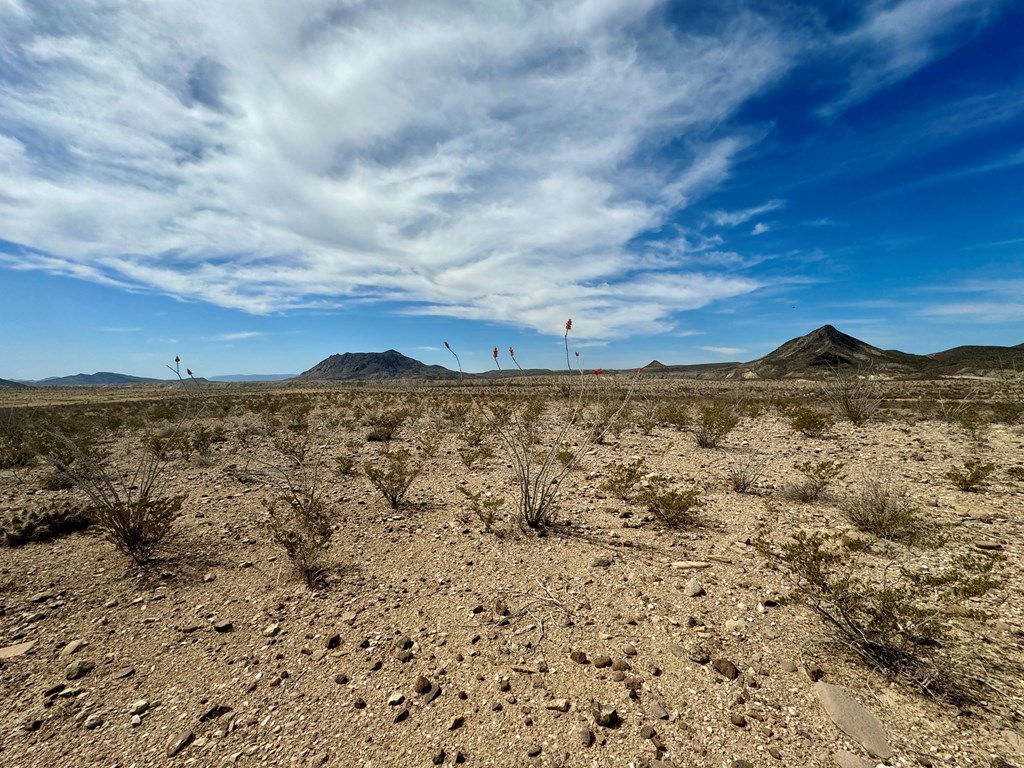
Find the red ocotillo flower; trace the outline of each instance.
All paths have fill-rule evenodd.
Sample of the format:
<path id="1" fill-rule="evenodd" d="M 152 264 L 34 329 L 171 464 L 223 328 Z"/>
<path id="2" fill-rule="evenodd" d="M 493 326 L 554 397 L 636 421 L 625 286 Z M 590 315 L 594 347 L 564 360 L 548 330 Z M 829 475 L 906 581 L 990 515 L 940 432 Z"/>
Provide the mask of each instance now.
<path id="1" fill-rule="evenodd" d="M 595 375 L 599 375 L 603 372 L 603 368 L 598 368 L 593 370 L 593 374 Z"/>
<path id="2" fill-rule="evenodd" d="M 566 321 L 565 328 L 566 331 L 570 331 L 572 328 L 572 319 L 570 318 Z"/>
<path id="3" fill-rule="evenodd" d="M 448 341 L 444 341 L 444 344 L 445 348 L 451 350 L 450 345 Z"/>
<path id="4" fill-rule="evenodd" d="M 508 349 L 510 356 L 510 357 L 514 358 L 514 349 L 511 345 Z"/>
<path id="5" fill-rule="evenodd" d="M 175 359 L 175 363 L 178 364 L 180 363 L 180 356 L 178 356 L 176 355 Z"/>
<path id="6" fill-rule="evenodd" d="M 192 375 L 193 377 L 193 373 L 191 369 L 186 368 L 187 375 L 191 377 Z"/>
<path id="7" fill-rule="evenodd" d="M 498 348 L 495 346 L 492 353 L 495 360 L 498 358 Z"/>

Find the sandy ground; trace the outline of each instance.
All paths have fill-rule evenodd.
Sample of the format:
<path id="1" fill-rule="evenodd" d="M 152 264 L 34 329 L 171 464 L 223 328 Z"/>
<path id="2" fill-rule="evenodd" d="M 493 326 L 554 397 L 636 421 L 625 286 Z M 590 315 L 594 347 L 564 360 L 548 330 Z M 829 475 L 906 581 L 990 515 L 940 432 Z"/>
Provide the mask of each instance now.
<path id="1" fill-rule="evenodd" d="M 743 419 L 717 449 L 699 449 L 687 433 L 659 425 L 648 436 L 633 428 L 591 449 L 561 487 L 559 524 L 542 536 L 518 530 L 508 503 L 491 533 L 471 513 L 456 484 L 514 499 L 510 465 L 493 436 L 494 457 L 469 471 L 459 459 L 459 435 L 449 431 L 401 510 L 392 511 L 362 474 L 326 476 L 322 486 L 335 526 L 327 556 L 334 570 L 330 588 L 310 591 L 268 534 L 266 500 L 275 497 L 276 467 L 286 465 L 244 409 L 207 421 L 227 428 L 206 462 L 175 460 L 167 467 L 166 488 L 189 495 L 160 561 L 142 570 L 91 531 L 0 551 L 0 646 L 33 645 L 0 661 L 0 763 L 6 766 L 329 765 L 642 766 L 1024 765 L 1023 681 L 1005 674 L 1024 659 L 1024 601 L 1019 564 L 1024 548 L 1024 484 L 1004 471 L 1024 462 L 1024 434 L 1019 426 L 992 425 L 979 443 L 940 421 L 907 417 L 837 425 L 825 439 L 806 438 L 771 406 Z M 811 609 L 789 598 L 793 580 L 753 547 L 759 533 L 779 543 L 795 530 L 834 531 L 850 528 L 836 501 L 879 472 L 906 485 L 923 520 L 941 527 L 949 541 L 936 551 L 883 545 L 863 563 L 927 560 L 937 567 L 983 544 L 1002 548 L 1001 587 L 946 609 L 979 608 L 988 616 L 955 635 L 964 653 L 993 661 L 991 697 L 970 707 L 957 707 L 868 668 L 835 640 Z M 614 498 L 600 487 L 610 464 L 637 457 L 681 486 L 703 489 L 702 525 L 675 530 L 660 527 L 641 505 Z M 872 757 L 862 739 L 840 730 L 819 701 L 814 678 L 843 688 L 877 718 L 892 748 L 890 757 Z M 0 471 L 0 513 L 9 514 L 77 493 L 41 489 L 45 466 L 20 472 Z M 788 501 L 778 490 L 798 477 L 794 462 L 842 460 L 845 475 L 821 501 Z M 312 415 L 315 450 L 331 455 L 355 438 L 359 463 L 378 455 L 364 427 L 331 423 L 333 405 Z M 998 466 L 980 492 L 960 492 L 944 474 L 973 455 Z M 759 457 L 765 471 L 753 494 L 734 493 L 727 472 L 748 457 Z M 396 445 L 410 445 L 437 420 L 426 415 L 400 433 Z M 93 395 L 97 402 L 120 400 L 117 392 Z"/>

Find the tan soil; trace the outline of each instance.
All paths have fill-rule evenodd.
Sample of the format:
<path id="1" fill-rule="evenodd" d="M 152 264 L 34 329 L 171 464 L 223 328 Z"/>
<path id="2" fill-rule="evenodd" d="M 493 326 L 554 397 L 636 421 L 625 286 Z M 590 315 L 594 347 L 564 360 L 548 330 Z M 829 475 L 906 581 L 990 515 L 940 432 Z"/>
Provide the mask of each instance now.
<path id="1" fill-rule="evenodd" d="M 470 517 L 456 483 L 515 498 L 502 453 L 468 473 L 457 455 L 458 437 L 451 433 L 400 513 L 391 512 L 363 475 L 330 478 L 325 490 L 337 520 L 329 556 L 337 571 L 331 588 L 313 593 L 296 578 L 283 551 L 270 541 L 265 525 L 267 484 L 239 481 L 241 467 L 264 469 L 274 459 L 265 437 L 240 445 L 236 432 L 252 417 L 230 416 L 228 442 L 215 445 L 210 466 L 172 463 L 167 487 L 189 495 L 167 556 L 143 572 L 100 537 L 88 533 L 0 552 L 0 647 L 35 639 L 31 652 L 0 661 L 0 764 L 12 768 L 91 765 L 104 766 L 238 765 L 427 766 L 444 751 L 444 764 L 475 766 L 627 766 L 660 759 L 673 766 L 833 766 L 839 749 L 868 757 L 822 710 L 806 670 L 820 668 L 826 682 L 843 686 L 880 719 L 895 752 L 887 765 L 1024 765 L 1021 679 L 992 678 L 1004 693 L 966 712 L 868 669 L 833 639 L 809 608 L 783 600 L 792 585 L 751 546 L 762 524 L 778 540 L 796 529 L 833 531 L 849 527 L 832 499 L 806 505 L 781 499 L 775 491 L 795 476 L 794 461 L 837 459 L 847 466 L 835 496 L 856 488 L 862 477 L 883 471 L 907 484 L 923 515 L 948 527 L 949 543 L 937 552 L 902 554 L 948 561 L 984 538 L 1004 546 L 1003 586 L 965 604 L 992 614 L 964 644 L 1019 669 L 1024 653 L 1024 596 L 1020 578 L 1024 485 L 1003 472 L 1024 458 L 1022 429 L 994 424 L 978 447 L 945 423 L 913 419 L 837 426 L 828 439 L 805 439 L 772 409 L 742 421 L 717 450 L 698 449 L 686 433 L 660 427 L 648 436 L 628 430 L 610 444 L 596 446 L 562 489 L 561 524 L 544 537 L 522 533 L 506 518 L 495 536 Z M 607 496 L 599 487 L 608 463 L 643 456 L 649 468 L 705 490 L 704 527 L 666 532 L 636 506 Z M 74 492 L 40 490 L 41 467 L 20 482 L 9 472 L 0 472 L 0 512 L 17 510 Z M 983 491 L 963 494 L 943 476 L 947 469 L 974 454 L 1000 467 Z M 727 470 L 749 454 L 762 457 L 768 466 L 755 495 L 736 494 L 729 486 Z M 736 680 L 673 652 L 697 642 L 739 668 Z M 615 706 L 620 721 L 615 728 L 596 725 L 591 702 Z M 333 453 L 351 435 L 336 428 L 316 438 Z M 68 681 L 64 670 L 79 658 L 96 664 L 84 677 Z M 415 691 L 420 675 L 441 690 L 433 701 Z M 191 732 L 193 741 L 168 758 L 169 739 Z M 696 576 L 707 595 L 687 598 L 682 588 Z M 150 704 L 133 726 L 131 706 L 143 698 Z M 372 458 L 378 447 L 363 443 L 359 460 Z M 76 653 L 60 655 L 71 641 L 84 641 Z M 621 669 L 594 664 L 604 654 Z M 569 658 L 575 650 L 588 655 L 584 665 Z M 657 718 L 653 703 L 662 704 L 669 717 Z M 417 428 L 429 427 L 429 407 Z"/>

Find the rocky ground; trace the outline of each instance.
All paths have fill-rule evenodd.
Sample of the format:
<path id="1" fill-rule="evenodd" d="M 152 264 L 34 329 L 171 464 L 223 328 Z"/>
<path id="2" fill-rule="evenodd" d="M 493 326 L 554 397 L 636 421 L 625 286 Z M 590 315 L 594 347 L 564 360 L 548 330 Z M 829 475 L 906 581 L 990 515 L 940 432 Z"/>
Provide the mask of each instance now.
<path id="1" fill-rule="evenodd" d="M 322 487 L 336 524 L 328 555 L 334 570 L 330 586 L 314 592 L 296 577 L 284 550 L 272 543 L 266 523 L 280 457 L 238 409 L 222 419 L 227 440 L 213 445 L 209 459 L 171 462 L 165 486 L 189 495 L 162 559 L 142 570 L 92 531 L 0 551 L 0 763 L 6 766 L 114 765 L 493 766 L 1024 766 L 1024 680 L 1009 674 L 1024 660 L 1024 597 L 1018 564 L 1023 554 L 1024 483 L 1004 472 L 1024 459 L 1021 427 L 992 424 L 976 442 L 946 423 L 906 415 L 833 428 L 824 439 L 805 438 L 770 406 L 746 416 L 717 449 L 700 449 L 686 432 L 659 425 L 648 436 L 634 428 L 590 450 L 562 487 L 560 523 L 541 535 L 519 531 L 506 504 L 492 533 L 470 514 L 456 484 L 514 499 L 508 463 L 500 451 L 470 472 L 458 457 L 458 436 L 449 432 L 402 510 L 391 511 L 362 474 L 331 476 Z M 984 699 L 958 707 L 866 666 L 806 606 L 792 599 L 793 579 L 754 547 L 760 534 L 777 543 L 796 530 L 834 531 L 850 528 L 836 501 L 879 472 L 905 483 L 923 521 L 941 528 L 948 542 L 928 551 L 880 543 L 866 561 L 927 560 L 937 566 L 969 551 L 1002 552 L 997 589 L 942 606 L 952 617 L 968 607 L 985 613 L 954 635 L 959 651 L 991 670 Z M 618 499 L 600 487 L 610 464 L 638 456 L 650 470 L 704 491 L 701 525 L 674 530 L 660 527 L 641 505 Z M 10 514 L 77 492 L 41 488 L 46 467 L 0 472 L 0 512 Z M 778 491 L 796 478 L 795 461 L 842 460 L 845 478 L 815 503 L 789 501 Z M 366 428 L 333 424 L 313 412 L 318 449 L 330 451 L 358 437 L 357 462 L 373 459 L 380 447 L 361 441 Z M 944 475 L 972 455 L 998 466 L 980 492 L 961 492 Z M 751 456 L 765 464 L 752 494 L 734 492 L 728 470 Z M 402 445 L 433 425 L 426 415 L 397 439 Z"/>

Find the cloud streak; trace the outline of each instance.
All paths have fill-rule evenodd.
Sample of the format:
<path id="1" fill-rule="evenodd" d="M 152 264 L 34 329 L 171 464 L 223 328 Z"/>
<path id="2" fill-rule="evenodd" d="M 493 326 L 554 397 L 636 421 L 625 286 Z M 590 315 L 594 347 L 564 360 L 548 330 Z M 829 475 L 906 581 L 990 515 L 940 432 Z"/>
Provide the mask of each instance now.
<path id="1" fill-rule="evenodd" d="M 779 19 L 742 6 L 712 29 L 698 32 L 671 26 L 657 0 L 582 0 L 541 7 L 525 2 L 458 4 L 395 1 L 345 6 L 327 0 L 227 2 L 198 10 L 192 0 L 148 4 L 116 0 L 97 6 L 71 0 L 58 9 L 10 0 L 0 9 L 0 237 L 21 247 L 0 255 L 0 263 L 259 313 L 342 306 L 349 302 L 398 302 L 409 313 L 493 320 L 550 332 L 572 315 L 583 339 L 672 330 L 677 313 L 757 291 L 767 283 L 743 273 L 741 255 L 643 240 L 727 180 L 757 133 L 730 123 L 745 102 L 778 82 L 795 65 L 807 42 Z M 944 0 L 931 16 L 925 3 L 877 4 L 843 45 L 895 49 L 854 74 L 847 99 L 923 65 L 943 30 L 979 16 L 974 3 Z M 744 211 L 712 213 L 712 224 L 728 229 L 785 204 L 774 200 Z M 914 36 L 899 32 L 899 10 L 922 24 Z"/>

